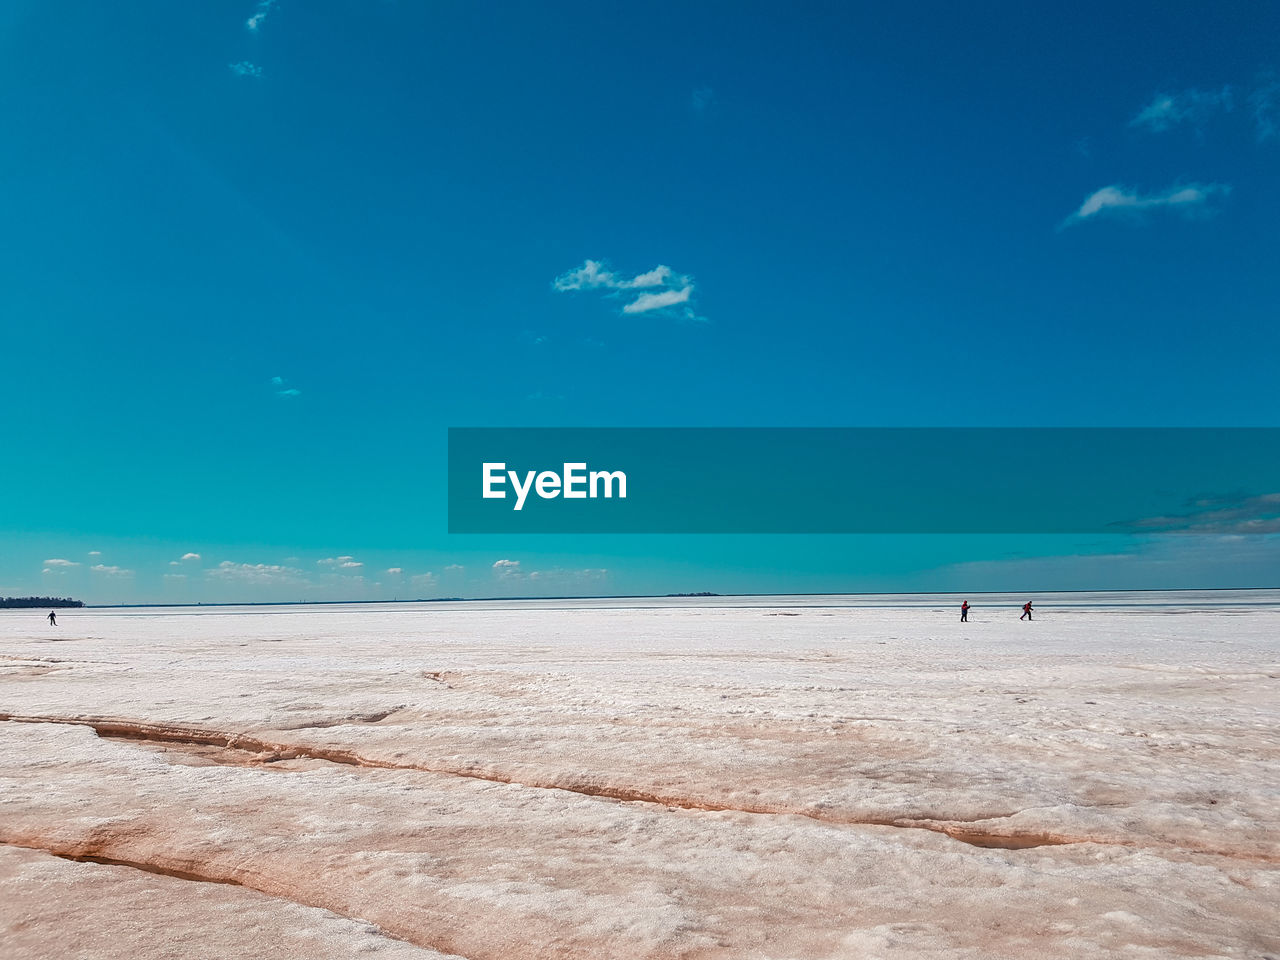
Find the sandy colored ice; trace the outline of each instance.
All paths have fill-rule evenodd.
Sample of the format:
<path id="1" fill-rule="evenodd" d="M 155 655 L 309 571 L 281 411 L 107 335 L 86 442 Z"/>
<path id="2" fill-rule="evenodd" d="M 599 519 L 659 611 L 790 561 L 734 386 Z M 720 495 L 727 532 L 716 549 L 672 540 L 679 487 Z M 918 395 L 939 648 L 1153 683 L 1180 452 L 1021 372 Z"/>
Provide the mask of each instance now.
<path id="1" fill-rule="evenodd" d="M 1034 623 L 1018 622 L 1016 607 L 977 604 L 967 625 L 948 602 L 859 606 L 842 598 L 65 611 L 51 628 L 38 610 L 0 612 L 0 938 L 3 957 L 193 957 L 738 958 L 1280 958 L 1280 595 L 1250 594 L 1120 598 L 1064 597 L 1044 601 Z"/>

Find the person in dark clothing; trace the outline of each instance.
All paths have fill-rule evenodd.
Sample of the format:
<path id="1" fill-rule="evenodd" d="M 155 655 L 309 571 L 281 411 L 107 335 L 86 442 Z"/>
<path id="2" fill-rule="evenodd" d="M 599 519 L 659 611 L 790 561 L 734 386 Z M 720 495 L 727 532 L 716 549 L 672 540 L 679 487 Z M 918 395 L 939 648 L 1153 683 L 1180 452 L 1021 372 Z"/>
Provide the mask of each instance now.
<path id="1" fill-rule="evenodd" d="M 1032 602 L 1028 601 L 1023 606 L 1023 612 L 1019 620 L 1025 619 L 1029 621 L 1032 620 Z"/>
<path id="2" fill-rule="evenodd" d="M 961 622 L 967 622 L 969 607 L 967 600 L 962 602 L 961 609 L 961 616 L 960 618 Z"/>
<path id="3" fill-rule="evenodd" d="M 50 625 L 56 626 L 56 615 L 54 611 L 49 611 L 48 618 Z"/>

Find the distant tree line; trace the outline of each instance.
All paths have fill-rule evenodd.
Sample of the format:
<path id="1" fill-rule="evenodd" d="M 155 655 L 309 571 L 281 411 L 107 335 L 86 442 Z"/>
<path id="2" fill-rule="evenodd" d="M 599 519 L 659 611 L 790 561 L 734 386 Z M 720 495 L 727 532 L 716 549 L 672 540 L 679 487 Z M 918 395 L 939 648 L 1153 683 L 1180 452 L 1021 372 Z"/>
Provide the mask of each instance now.
<path id="1" fill-rule="evenodd" d="M 0 608 L 77 608 L 85 606 L 83 601 L 67 598 L 43 597 L 0 597 Z"/>

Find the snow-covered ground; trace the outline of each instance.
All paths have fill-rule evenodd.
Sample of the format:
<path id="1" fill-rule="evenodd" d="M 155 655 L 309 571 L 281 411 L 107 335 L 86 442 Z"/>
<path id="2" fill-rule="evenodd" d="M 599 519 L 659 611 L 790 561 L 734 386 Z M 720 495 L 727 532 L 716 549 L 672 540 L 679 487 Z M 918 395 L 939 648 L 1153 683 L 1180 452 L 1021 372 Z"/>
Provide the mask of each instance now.
<path id="1" fill-rule="evenodd" d="M 1280 950 L 1280 592 L 1055 595 L 1039 598 L 1034 622 L 1017 620 L 1022 597 L 974 597 L 970 624 L 958 623 L 958 597 L 819 597 L 66 610 L 50 628 L 42 610 L 0 612 L 0 779 L 0 955 L 7 957 L 536 957 L 931 958 L 1260 957 Z"/>

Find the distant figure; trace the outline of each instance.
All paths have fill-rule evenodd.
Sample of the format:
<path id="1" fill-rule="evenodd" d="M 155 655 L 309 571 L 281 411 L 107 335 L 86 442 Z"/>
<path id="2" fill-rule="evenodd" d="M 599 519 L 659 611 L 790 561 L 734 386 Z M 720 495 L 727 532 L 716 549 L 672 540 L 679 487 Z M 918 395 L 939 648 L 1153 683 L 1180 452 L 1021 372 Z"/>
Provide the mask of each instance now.
<path id="1" fill-rule="evenodd" d="M 1019 620 L 1025 619 L 1029 621 L 1032 620 L 1032 602 L 1028 601 L 1023 606 L 1023 612 Z"/>
<path id="2" fill-rule="evenodd" d="M 56 626 L 56 614 L 53 610 L 48 615 L 48 619 L 51 625 Z"/>
<path id="3" fill-rule="evenodd" d="M 969 607 L 967 600 L 962 602 L 961 609 L 961 616 L 960 618 L 961 622 L 967 622 Z"/>

